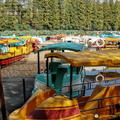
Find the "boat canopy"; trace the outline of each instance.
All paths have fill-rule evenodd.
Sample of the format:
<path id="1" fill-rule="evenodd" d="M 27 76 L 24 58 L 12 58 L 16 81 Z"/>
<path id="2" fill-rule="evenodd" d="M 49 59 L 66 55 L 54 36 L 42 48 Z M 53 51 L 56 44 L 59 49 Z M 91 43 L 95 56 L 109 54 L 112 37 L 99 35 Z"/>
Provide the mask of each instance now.
<path id="1" fill-rule="evenodd" d="M 105 41 L 110 41 L 115 42 L 116 41 L 120 41 L 120 38 L 111 37 L 107 37 L 106 39 L 105 37 Z"/>
<path id="2" fill-rule="evenodd" d="M 84 45 L 82 44 L 75 43 L 69 42 L 66 42 L 62 43 L 58 43 L 49 45 L 42 48 L 38 50 L 34 51 L 34 53 L 37 53 L 42 51 L 51 50 L 66 50 L 79 51 L 83 51 L 84 47 Z"/>
<path id="3" fill-rule="evenodd" d="M 5 36 L 1 35 L 0 38 L 0 39 L 5 38 L 9 38 L 18 37 L 13 35 L 9 36 Z"/>
<path id="4" fill-rule="evenodd" d="M 1 41 L 0 39 L 0 44 L 9 44 L 16 43 L 20 43 L 20 40 L 7 39 L 2 39 Z"/>
<path id="5" fill-rule="evenodd" d="M 66 61 L 71 64 L 71 65 L 76 67 L 81 66 L 102 66 L 100 65 L 108 66 L 112 64 L 112 65 L 119 64 L 120 62 L 120 49 L 116 49 L 118 50 L 110 50 L 94 51 L 89 51 L 73 52 L 58 52 L 46 54 L 45 57 L 58 57 Z"/>
<path id="6" fill-rule="evenodd" d="M 13 37 L 16 38 L 26 38 L 24 39 L 32 38 L 32 36 L 19 36 L 17 37 Z"/>

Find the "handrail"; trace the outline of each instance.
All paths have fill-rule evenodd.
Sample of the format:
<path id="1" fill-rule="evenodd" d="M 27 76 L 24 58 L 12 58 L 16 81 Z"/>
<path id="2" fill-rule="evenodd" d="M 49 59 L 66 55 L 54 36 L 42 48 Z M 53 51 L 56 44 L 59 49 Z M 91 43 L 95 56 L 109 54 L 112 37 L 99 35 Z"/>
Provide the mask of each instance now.
<path id="1" fill-rule="evenodd" d="M 80 111 L 80 112 L 91 111 L 89 110 L 94 110 L 107 107 L 114 106 L 120 104 L 120 103 L 113 104 L 102 106 L 101 102 L 102 104 L 102 100 L 107 99 L 118 97 L 120 97 L 120 95 L 116 95 L 116 96 L 105 97 L 103 98 L 95 99 L 81 102 L 79 102 L 79 104 L 88 103 L 89 102 L 98 101 L 98 107 L 97 107 L 90 109 Z M 83 89 L 76 91 L 71 91 L 74 92 L 80 92 L 81 91 L 95 89 L 93 88 L 92 88 L 91 84 L 94 83 L 102 83 L 97 81 L 95 82 L 86 82 L 83 84 L 84 83 L 80 84 L 75 84 L 71 86 L 84 85 L 86 85 L 84 84 L 88 85 L 88 88 L 87 89 Z M 108 80 L 105 80 L 101 82 L 108 83 L 109 81 L 113 81 L 114 80 L 109 80 L 108 82 Z M 65 87 L 71 87 L 69 86 L 62 86 L 63 89 Z M 117 79 L 115 79 L 114 81 L 116 84 Z M 63 94 L 70 93 L 68 92 L 64 92 L 66 93 L 61 93 Z M 56 87 L 57 88 L 53 88 L 55 89 L 60 88 L 62 87 Z"/>
<path id="2" fill-rule="evenodd" d="M 116 96 L 105 97 L 103 98 L 91 100 L 86 101 L 82 102 L 79 102 L 79 104 L 91 102 L 96 101 L 98 101 L 98 107 L 97 107 L 90 109 L 82 110 L 79 112 L 91 111 L 89 110 L 94 110 L 98 109 L 112 106 L 113 108 L 113 112 L 112 110 L 113 113 L 110 114 L 114 114 L 114 108 L 115 105 L 117 110 L 117 105 L 119 105 L 120 103 L 118 103 L 107 105 L 102 106 L 101 102 L 102 104 L 102 100 L 111 98 L 120 97 L 120 95 L 116 95 Z"/>
<path id="3" fill-rule="evenodd" d="M 117 104 L 113 104 L 100 107 L 91 109 L 83 110 L 79 112 L 91 111 L 89 110 L 94 110 L 107 107 L 114 106 L 120 104 L 120 103 L 115 103 Z M 115 114 L 113 113 L 112 113 L 110 114 Z"/>
<path id="4" fill-rule="evenodd" d="M 88 85 L 88 89 L 83 89 L 81 90 L 86 90 L 93 89 L 95 88 L 91 88 L 91 84 L 94 83 L 99 83 L 99 84 L 103 83 L 107 83 L 111 81 L 114 81 L 112 80 L 105 80 L 101 82 L 97 81 L 93 82 L 84 82 L 84 85 L 83 83 L 79 84 L 75 84 L 71 86 L 85 85 Z M 67 87 L 71 87 L 69 85 L 68 86 L 56 87 L 52 89 L 54 89 Z M 116 82 L 116 81 L 119 79 L 114 79 L 115 84 Z M 80 89 L 79 91 L 81 91 Z"/>

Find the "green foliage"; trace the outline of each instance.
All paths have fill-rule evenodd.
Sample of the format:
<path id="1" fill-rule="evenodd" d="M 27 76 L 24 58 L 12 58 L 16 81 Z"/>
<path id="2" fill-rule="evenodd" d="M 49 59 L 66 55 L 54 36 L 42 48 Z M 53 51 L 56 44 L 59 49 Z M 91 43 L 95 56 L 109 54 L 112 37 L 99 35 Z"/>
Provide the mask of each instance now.
<path id="1" fill-rule="evenodd" d="M 17 30 L 21 31 L 26 30 L 54 30 L 101 30 L 120 30 L 120 1 L 116 0 L 114 3 L 113 0 L 106 0 L 102 3 L 98 0 L 47 0 L 26 0 L 22 2 L 19 2 L 19 0 L 6 0 L 6 2 L 5 3 L 1 2 L 0 5 L 0 31 L 11 30 Z"/>
<path id="2" fill-rule="evenodd" d="M 28 35 L 32 36 L 36 36 L 49 35 L 51 36 L 52 35 L 63 33 L 64 34 L 71 35 L 69 34 L 75 35 L 79 35 L 90 34 L 90 31 L 89 33 L 81 30 L 27 30 L 21 31 L 17 30 L 13 31 L 9 31 L 5 30 L 7 31 L 2 31 L 1 30 L 0 35 L 7 35 L 5 36 L 9 35 L 13 35 L 14 34 L 20 36 L 28 36 L 26 35 L 30 36 Z"/>

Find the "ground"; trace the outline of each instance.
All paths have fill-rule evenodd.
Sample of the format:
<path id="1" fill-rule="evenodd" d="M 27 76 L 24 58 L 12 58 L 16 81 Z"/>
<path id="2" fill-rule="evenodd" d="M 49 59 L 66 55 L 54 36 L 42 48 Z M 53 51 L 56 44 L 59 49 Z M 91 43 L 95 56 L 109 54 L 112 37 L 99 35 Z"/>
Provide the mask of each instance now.
<path id="1" fill-rule="evenodd" d="M 3 86 L 5 102 L 6 110 L 8 116 L 13 111 L 21 107 L 25 102 L 31 95 L 32 89 L 33 91 L 35 76 L 38 70 L 37 59 L 37 54 L 33 54 L 35 53 L 33 52 L 31 53 L 21 60 L 13 63 L 10 65 L 6 67 L 1 69 L 1 74 Z M 40 71 L 43 72 L 43 69 L 44 71 L 46 64 L 45 66 L 45 61 L 44 54 L 45 54 L 51 51 L 40 52 L 40 63 L 41 63 L 40 67 Z M 40 48 L 43 46 L 47 46 L 45 45 L 56 43 L 61 41 L 49 41 L 47 42 L 42 43 L 44 44 L 39 45 L 39 49 Z M 23 80 L 25 80 L 25 90 L 24 92 Z M 0 111 L 0 120 L 2 119 L 1 110 Z"/>
<path id="2" fill-rule="evenodd" d="M 3 77 L 35 77 L 36 74 L 38 70 L 37 59 L 37 54 L 33 54 L 35 53 L 33 52 L 31 53 L 21 60 L 13 63 L 13 64 L 10 65 L 6 67 L 1 70 L 2 76 Z M 40 55 L 40 64 L 41 62 L 40 66 L 41 72 L 45 69 L 45 60 L 44 56 L 45 54 L 51 52 L 49 51 L 43 51 L 45 52 L 41 52 Z M 55 43 L 62 42 L 57 40 L 58 41 L 53 40 L 55 41 L 47 41 L 40 44 L 39 47 L 40 49 L 42 46 L 46 46 L 46 45 Z"/>

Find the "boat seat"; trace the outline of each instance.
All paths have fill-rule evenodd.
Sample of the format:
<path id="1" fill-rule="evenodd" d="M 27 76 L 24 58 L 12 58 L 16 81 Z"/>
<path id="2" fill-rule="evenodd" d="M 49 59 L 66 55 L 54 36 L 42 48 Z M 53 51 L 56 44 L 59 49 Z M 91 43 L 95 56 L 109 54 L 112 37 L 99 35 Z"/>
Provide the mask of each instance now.
<path id="1" fill-rule="evenodd" d="M 57 61 L 51 61 L 49 65 L 49 72 L 51 75 L 51 76 L 52 81 L 53 85 L 56 78 L 57 70 L 58 66 L 62 64 L 61 62 Z"/>
<path id="2" fill-rule="evenodd" d="M 58 61 L 51 61 L 49 65 L 49 67 L 50 73 L 54 73 L 55 72 L 56 74 L 57 70 L 57 67 L 62 63 Z"/>
<path id="3" fill-rule="evenodd" d="M 59 65 L 57 69 L 57 72 L 55 82 L 54 87 L 61 87 L 63 83 L 63 80 L 64 76 L 67 72 L 68 66 L 64 65 Z M 61 93 L 61 89 L 63 88 L 60 88 L 56 89 L 57 93 Z"/>
<path id="4" fill-rule="evenodd" d="M 83 66 L 79 66 L 81 67 L 73 67 L 73 74 L 80 74 L 83 70 Z M 70 67 L 69 65 L 67 72 L 69 75 L 70 73 Z"/>

